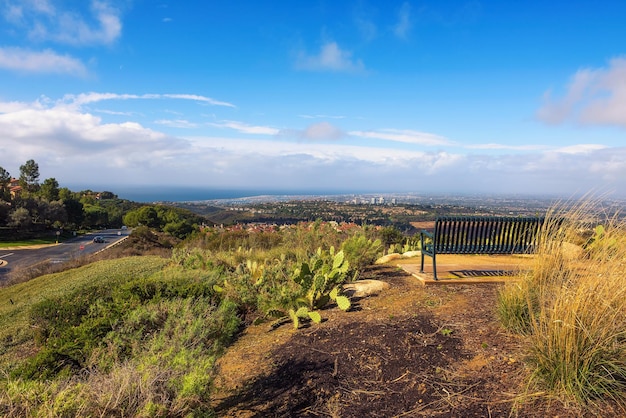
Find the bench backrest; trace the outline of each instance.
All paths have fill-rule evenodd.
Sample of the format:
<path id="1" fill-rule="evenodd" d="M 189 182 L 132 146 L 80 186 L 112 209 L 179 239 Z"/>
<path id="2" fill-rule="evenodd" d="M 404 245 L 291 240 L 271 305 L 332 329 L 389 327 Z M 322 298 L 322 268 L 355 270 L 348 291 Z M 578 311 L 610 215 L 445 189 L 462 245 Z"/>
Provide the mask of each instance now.
<path id="1" fill-rule="evenodd" d="M 445 254 L 458 253 L 477 254 L 510 254 L 515 253 L 519 254 L 532 252 L 538 243 L 538 233 L 546 218 L 536 217 L 481 217 L 445 216 L 436 218 L 433 239 L 433 245 L 436 253 Z"/>

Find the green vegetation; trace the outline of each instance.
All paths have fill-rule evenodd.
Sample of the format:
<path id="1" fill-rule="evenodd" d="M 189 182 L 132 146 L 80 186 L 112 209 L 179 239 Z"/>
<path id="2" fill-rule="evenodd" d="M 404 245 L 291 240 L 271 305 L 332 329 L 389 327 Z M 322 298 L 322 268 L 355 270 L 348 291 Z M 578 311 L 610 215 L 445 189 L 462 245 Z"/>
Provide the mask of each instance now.
<path id="1" fill-rule="evenodd" d="M 215 362 L 244 326 L 266 321 L 276 326 L 290 319 L 297 328 L 308 322 L 321 322 L 323 308 L 335 305 L 344 311 L 350 308 L 350 300 L 341 294 L 343 283 L 354 278 L 359 269 L 352 269 L 349 259 L 358 265 L 363 265 L 360 255 L 371 258 L 380 246 L 373 230 L 358 228 L 346 231 L 331 224 L 315 222 L 278 229 L 244 231 L 237 229 L 206 228 L 175 249 L 171 259 L 141 256 L 102 261 L 0 289 L 0 365 L 3 377 L 0 381 L 0 410 L 7 416 L 211 416 L 210 402 Z M 350 248 L 351 256 L 336 249 Z M 373 236 L 363 240 L 366 233 Z"/>
<path id="2" fill-rule="evenodd" d="M 169 206 L 159 205 L 146 205 L 139 208 L 128 211 L 123 217 L 124 224 L 130 227 L 135 227 L 141 225 L 167 233 L 179 239 L 183 239 L 193 233 L 204 220 L 199 216 L 187 210 Z"/>
<path id="3" fill-rule="evenodd" d="M 205 224 L 205 219 L 188 210 L 160 205 L 144 205 L 119 198 L 114 193 L 107 191 L 97 192 L 90 190 L 75 192 L 60 186 L 55 178 L 45 179 L 40 185 L 38 164 L 32 159 L 21 166 L 19 179 L 15 179 L 4 168 L 0 167 L 0 242 L 17 242 L 31 239 L 56 240 L 56 233 L 105 228 L 119 228 L 125 223 L 130 226 L 144 225 L 166 233 L 178 239 L 183 239 L 197 231 L 200 225 Z"/>
<path id="4" fill-rule="evenodd" d="M 585 404 L 609 397 L 622 401 L 626 398 L 626 280 L 626 225 L 615 218 L 606 220 L 602 226 L 597 225 L 591 204 L 583 204 L 577 208 L 569 210 L 565 216 L 566 222 L 561 225 L 553 224 L 546 228 L 534 267 L 520 282 L 503 288 L 500 293 L 498 310 L 502 323 L 511 330 L 526 335 L 529 347 L 529 354 L 534 370 L 533 377 L 535 382 L 552 392 Z M 553 221 L 556 217 L 556 211 L 552 216 Z M 589 235 L 583 231 L 593 231 Z"/>
<path id="5" fill-rule="evenodd" d="M 386 251 L 403 252 L 417 248 L 418 244 L 391 225 L 379 226 L 318 220 L 281 226 L 261 224 L 206 226 L 202 218 L 187 210 L 160 205 L 139 205 L 117 199 L 112 193 L 70 192 L 49 178 L 38 188 L 32 163 L 23 179 L 27 196 L 11 199 L 12 209 L 4 217 L 27 231 L 35 224 L 51 226 L 44 209 L 65 207 L 67 219 L 84 226 L 113 221 L 133 227 L 136 246 L 158 241 L 170 257 L 138 256 L 100 261 L 58 273 L 43 276 L 0 289 L 0 410 L 3 416 L 212 416 L 211 395 L 216 361 L 244 327 L 262 323 L 275 327 L 291 322 L 295 329 L 321 322 L 326 308 L 351 309 L 351 300 L 342 293 L 344 283 L 358 278 L 360 273 Z M 608 398 L 626 401 L 626 230 L 624 221 L 600 219 L 587 205 L 567 211 L 553 209 L 532 268 L 520 281 L 500 289 L 497 310 L 502 324 L 527 342 L 533 382 L 549 392 L 586 404 Z M 0 169 L 0 197 L 7 197 L 6 174 Z M 441 328 L 441 335 L 454 337 L 453 329 Z M 426 300 L 427 307 L 441 304 Z"/>
<path id="6" fill-rule="evenodd" d="M 0 242 L 0 248 L 17 247 L 29 246 L 40 245 L 46 245 L 53 244 L 57 242 L 57 236 L 50 236 L 48 237 L 40 238 L 36 239 L 24 240 L 19 240 L 8 242 Z"/>

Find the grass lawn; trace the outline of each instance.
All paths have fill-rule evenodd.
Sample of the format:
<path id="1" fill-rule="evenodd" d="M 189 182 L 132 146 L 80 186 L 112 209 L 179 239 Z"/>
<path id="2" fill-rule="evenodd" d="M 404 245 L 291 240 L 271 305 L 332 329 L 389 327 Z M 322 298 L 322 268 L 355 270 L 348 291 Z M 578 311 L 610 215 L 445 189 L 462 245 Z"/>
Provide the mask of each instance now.
<path id="1" fill-rule="evenodd" d="M 0 242 L 0 249 L 5 248 L 20 247 L 27 246 L 40 245 L 53 244 L 57 242 L 57 237 L 55 236 L 53 237 L 39 238 L 35 239 L 15 241 Z M 59 237 L 59 241 L 63 241 L 63 237 Z"/>

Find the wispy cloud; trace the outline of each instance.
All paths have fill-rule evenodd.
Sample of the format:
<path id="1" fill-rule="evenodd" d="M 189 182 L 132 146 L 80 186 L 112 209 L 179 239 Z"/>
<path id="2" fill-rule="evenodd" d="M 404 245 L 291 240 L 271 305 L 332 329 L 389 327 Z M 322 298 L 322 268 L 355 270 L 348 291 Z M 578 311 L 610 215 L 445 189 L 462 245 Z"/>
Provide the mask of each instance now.
<path id="1" fill-rule="evenodd" d="M 337 72 L 360 73 L 365 72 L 365 67 L 362 61 L 353 59 L 352 52 L 346 50 L 342 50 L 336 42 L 327 42 L 321 46 L 319 53 L 315 55 L 309 55 L 302 51 L 297 57 L 295 65 L 296 69 L 311 71 L 332 71 Z"/>
<path id="2" fill-rule="evenodd" d="M 335 115 L 323 115 L 325 114 L 309 115 L 303 114 L 301 115 L 297 115 L 301 118 L 308 119 L 345 119 L 346 117 L 347 116 Z"/>
<path id="3" fill-rule="evenodd" d="M 537 117 L 544 122 L 552 124 L 559 124 L 569 120 L 583 124 L 606 125 L 614 125 L 626 127 L 626 58 L 614 58 L 609 63 L 608 67 L 595 69 L 581 69 L 572 76 L 565 94 L 562 98 L 553 99 L 551 91 L 545 94 L 543 106 L 537 112 Z"/>
<path id="4" fill-rule="evenodd" d="M 555 152 L 558 152 L 566 154 L 589 154 L 601 150 L 608 148 L 607 146 L 598 144 L 576 144 L 578 145 L 573 145 L 556 149 Z"/>
<path id="5" fill-rule="evenodd" d="M 357 27 L 363 38 L 367 41 L 371 41 L 375 39 L 378 34 L 378 30 L 376 24 L 370 20 L 362 18 L 356 18 L 355 21 Z"/>
<path id="6" fill-rule="evenodd" d="M 345 136 L 345 133 L 339 128 L 327 122 L 321 122 L 308 126 L 302 133 L 302 138 L 309 140 L 336 140 L 341 138 Z"/>
<path id="7" fill-rule="evenodd" d="M 236 107 L 236 106 L 228 102 L 220 101 L 207 97 L 198 95 L 184 94 L 164 94 L 161 96 L 168 98 L 178 99 L 191 100 L 199 102 L 204 102 L 208 104 L 217 106 Z"/>
<path id="8" fill-rule="evenodd" d="M 170 119 L 159 119 L 161 120 L 156 120 L 155 123 L 161 125 L 176 128 L 182 128 L 186 129 L 197 128 L 198 124 L 182 119 L 168 120 Z"/>
<path id="9" fill-rule="evenodd" d="M 131 116 L 135 114 L 135 112 L 131 112 L 115 111 L 104 109 L 94 109 L 96 112 L 104 114 L 120 116 Z"/>
<path id="10" fill-rule="evenodd" d="M 410 31 L 412 26 L 411 15 L 411 7 L 408 2 L 404 2 L 401 7 L 398 13 L 398 20 L 393 29 L 394 34 L 399 38 L 406 39 Z"/>
<path id="11" fill-rule="evenodd" d="M 279 129 L 274 128 L 266 126 L 254 126 L 250 125 L 240 122 L 227 120 L 215 123 L 209 123 L 208 125 L 220 128 L 226 128 L 235 130 L 238 132 L 246 134 L 263 135 L 275 135 L 279 133 Z"/>
<path id="12" fill-rule="evenodd" d="M 109 1 L 99 0 L 92 0 L 89 4 L 89 11 L 84 15 L 75 10 L 68 10 L 58 9 L 50 2 L 42 0 L 36 1 L 24 2 L 18 10 L 14 9 L 8 21 L 19 27 L 26 29 L 29 38 L 38 41 L 53 41 L 73 45 L 107 45 L 116 41 L 121 35 L 122 31 L 121 14 L 120 10 L 112 6 Z"/>
<path id="13" fill-rule="evenodd" d="M 220 126 L 242 133 L 263 134 L 267 137 L 175 137 L 147 128 L 136 122 L 108 123 L 78 106 L 68 106 L 64 101 L 42 98 L 32 103 L 0 102 L 0 155 L 11 153 L 12 159 L 5 168 L 12 172 L 17 171 L 17 164 L 32 158 L 39 163 L 44 177 L 52 174 L 62 183 L 102 184 L 102 170 L 92 170 L 95 165 L 107 171 L 107 187 L 131 183 L 136 184 L 184 184 L 208 187 L 218 184 L 223 187 L 267 188 L 270 184 L 277 189 L 296 189 L 340 187 L 344 189 L 415 190 L 416 184 L 420 184 L 420 190 L 446 192 L 468 189 L 493 192 L 550 192 L 569 193 L 599 186 L 623 189 L 626 173 L 626 147 L 607 148 L 597 144 L 582 144 L 563 148 L 523 152 L 467 154 L 443 151 L 429 152 L 411 147 L 388 146 L 376 140 L 432 145 L 448 145 L 451 141 L 441 136 L 410 130 L 356 131 L 347 134 L 372 139 L 357 145 L 325 140 L 340 134 L 341 130 L 327 122 L 315 123 L 295 133 L 300 140 L 306 135 L 309 141 L 286 141 L 277 134 L 278 129 L 232 121 L 221 121 Z M 194 126 L 184 118 L 157 121 L 165 125 Z M 151 95 L 160 99 L 164 95 Z"/>
<path id="14" fill-rule="evenodd" d="M 526 151 L 535 151 L 550 148 L 544 145 L 531 145 L 533 144 L 525 145 L 513 145 L 493 143 L 489 143 L 485 144 L 478 144 L 468 145 L 464 148 L 472 149 L 495 150 L 503 150 Z"/>
<path id="15" fill-rule="evenodd" d="M 432 146 L 445 146 L 454 145 L 451 141 L 444 137 L 438 135 L 411 130 L 385 129 L 386 130 L 372 131 L 351 131 L 347 133 L 350 135 L 364 138 L 407 143 Z"/>
<path id="16" fill-rule="evenodd" d="M 87 104 L 109 100 L 137 100 L 142 99 L 146 100 L 169 99 L 188 100 L 212 105 L 216 106 L 235 107 L 235 105 L 223 101 L 219 101 L 209 97 L 199 95 L 185 94 L 141 94 L 143 95 L 131 94 L 105 93 L 89 92 L 91 93 L 82 93 L 78 95 L 65 95 L 60 102 L 69 106 L 82 106 Z"/>
<path id="17" fill-rule="evenodd" d="M 45 74 L 43 73 L 63 74 L 84 77 L 88 74 L 87 69 L 81 61 L 68 55 L 61 55 L 51 50 L 37 51 L 14 47 L 0 48 L 0 68 L 2 68 L 13 71 Z"/>

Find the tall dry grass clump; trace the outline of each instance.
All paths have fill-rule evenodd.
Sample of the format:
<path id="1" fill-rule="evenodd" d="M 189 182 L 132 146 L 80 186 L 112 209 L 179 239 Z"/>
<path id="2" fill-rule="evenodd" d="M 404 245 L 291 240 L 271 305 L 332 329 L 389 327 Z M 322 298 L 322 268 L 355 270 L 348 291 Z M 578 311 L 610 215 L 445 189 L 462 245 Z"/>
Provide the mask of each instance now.
<path id="1" fill-rule="evenodd" d="M 503 324 L 512 330 L 528 335 L 530 359 L 534 369 L 532 378 L 551 392 L 586 404 L 609 398 L 623 402 L 626 398 L 626 223 L 615 216 L 609 217 L 599 211 L 596 204 L 588 201 L 566 209 L 556 208 L 550 212 L 532 268 L 519 283 L 502 288 L 499 295 L 498 311 Z"/>

